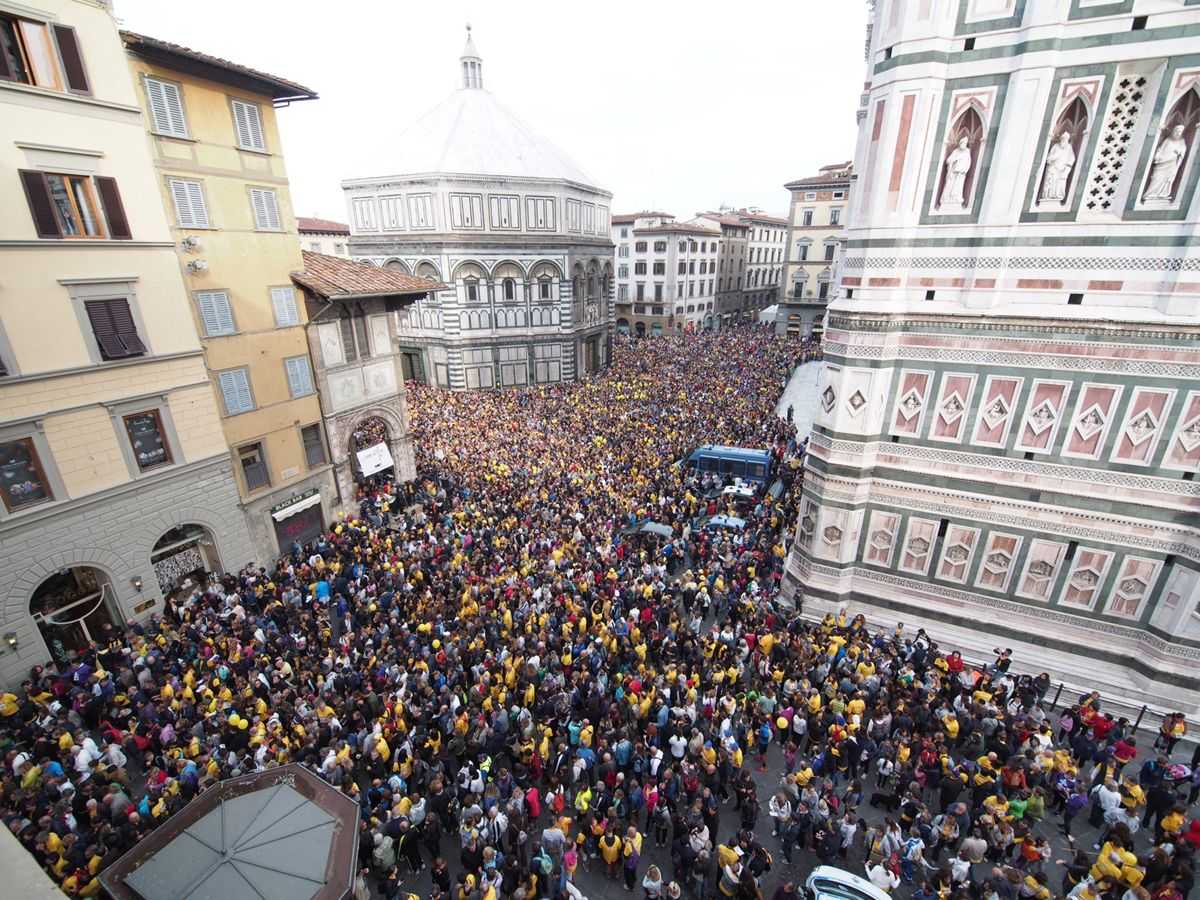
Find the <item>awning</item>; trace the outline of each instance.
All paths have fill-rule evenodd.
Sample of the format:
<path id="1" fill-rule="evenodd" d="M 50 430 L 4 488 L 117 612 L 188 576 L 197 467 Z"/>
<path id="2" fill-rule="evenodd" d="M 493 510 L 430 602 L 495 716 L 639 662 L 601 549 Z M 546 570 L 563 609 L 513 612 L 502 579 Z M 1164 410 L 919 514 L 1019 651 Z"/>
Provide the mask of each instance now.
<path id="1" fill-rule="evenodd" d="M 272 513 L 272 518 L 277 522 L 282 521 L 300 512 L 319 504 L 322 500 L 318 492 L 304 498 L 293 504 Z"/>

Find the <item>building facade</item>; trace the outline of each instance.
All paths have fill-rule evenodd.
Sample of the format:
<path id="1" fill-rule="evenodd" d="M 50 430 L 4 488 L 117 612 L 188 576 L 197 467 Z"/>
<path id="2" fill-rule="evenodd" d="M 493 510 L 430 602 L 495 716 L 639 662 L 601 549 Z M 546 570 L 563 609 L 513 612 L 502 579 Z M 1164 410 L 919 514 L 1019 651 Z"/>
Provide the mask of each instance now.
<path id="1" fill-rule="evenodd" d="M 676 222 L 670 213 L 648 212 L 620 217 L 612 229 L 617 256 L 616 325 L 618 332 L 646 336 L 712 329 L 715 321 L 716 272 L 721 231 L 704 223 Z"/>
<path id="2" fill-rule="evenodd" d="M 1200 5 L 1156 0 L 962 3 L 878 5 L 874 18 L 841 294 L 829 311 L 817 418 L 809 448 L 797 536 L 788 566 L 787 587 L 810 617 L 844 606 L 890 628 L 899 619 L 981 659 L 997 645 L 1015 648 L 1018 668 L 1094 689 L 1129 706 L 1197 712 L 1200 642 L 1200 336 L 1196 185 L 1200 177 L 1200 61 L 1192 35 L 1200 29 Z"/>
<path id="3" fill-rule="evenodd" d="M 712 327 L 717 329 L 730 326 L 751 315 L 747 310 L 747 295 L 744 289 L 747 277 L 750 226 L 738 216 L 726 210 L 698 213 L 694 222 L 720 231 L 720 242 L 718 251 L 715 305 Z"/>
<path id="4" fill-rule="evenodd" d="M 454 389 L 499 387 L 576 380 L 607 366 L 611 351 L 613 269 L 609 221 L 611 196 L 483 88 L 482 62 L 469 35 L 461 58 L 462 88 L 415 123 L 396 144 L 395 175 L 344 180 L 350 223 L 351 257 L 404 273 L 433 279 L 447 286 L 398 313 L 404 377 Z"/>
<path id="5" fill-rule="evenodd" d="M 303 250 L 321 253 L 325 255 L 349 258 L 349 226 L 344 223 L 324 219 L 307 217 L 297 217 L 297 230 Z"/>
<path id="6" fill-rule="evenodd" d="M 403 357 L 398 351 L 397 313 L 444 286 L 385 268 L 304 250 L 304 272 L 293 273 L 293 280 L 305 297 L 308 338 L 337 487 L 341 512 L 357 515 L 356 484 L 366 476 L 390 476 L 403 482 L 417 477 L 404 385 Z M 326 456 L 315 432 L 305 450 L 313 452 L 312 465 Z"/>
<path id="7" fill-rule="evenodd" d="M 168 212 L 181 270 L 191 298 L 191 313 L 201 335 L 208 372 L 220 402 L 221 422 L 255 552 L 248 558 L 266 564 L 295 541 L 315 537 L 339 503 L 328 454 L 315 452 L 323 418 L 308 351 L 304 310 L 290 278 L 303 264 L 276 118 L 275 103 L 315 99 L 316 94 L 300 85 L 180 46 L 129 32 L 122 34 L 150 140 L 160 199 Z"/>
<path id="8" fill-rule="evenodd" d="M 845 163 L 822 167 L 818 175 L 785 184 L 791 195 L 785 251 L 787 259 L 783 270 L 776 325 L 779 333 L 795 336 L 820 336 L 824 328 L 825 309 L 837 290 L 835 275 L 840 244 L 844 234 L 853 178 L 853 164 Z"/>
<path id="9" fill-rule="evenodd" d="M 748 227 L 747 266 L 745 291 L 746 295 L 745 307 L 756 321 L 758 312 L 777 303 L 783 271 L 789 220 L 768 215 L 757 209 L 740 209 L 736 214 Z"/>
<path id="10" fill-rule="evenodd" d="M 112 15 L 104 4 L 59 0 L 37 0 L 31 5 L 0 4 L 0 112 L 7 140 L 0 143 L 0 196 L 7 212 L 0 225 L 0 340 L 0 564 L 5 574 L 0 592 L 0 684 L 14 684 L 35 664 L 69 661 L 114 626 L 163 611 L 163 597 L 193 573 L 239 568 L 252 554 L 220 425 L 220 417 L 161 203 L 139 104 Z"/>

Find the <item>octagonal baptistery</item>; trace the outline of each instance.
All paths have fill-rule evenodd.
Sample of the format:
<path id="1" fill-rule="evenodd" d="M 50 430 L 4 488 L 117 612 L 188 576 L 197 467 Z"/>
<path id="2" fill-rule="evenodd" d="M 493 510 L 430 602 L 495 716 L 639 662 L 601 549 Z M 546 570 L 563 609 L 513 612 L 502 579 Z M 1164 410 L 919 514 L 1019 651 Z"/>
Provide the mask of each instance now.
<path id="1" fill-rule="evenodd" d="M 613 247 L 609 224 L 611 193 L 600 188 L 563 153 L 529 127 L 483 88 L 482 65 L 469 31 L 461 61 L 462 87 L 408 128 L 396 142 L 394 175 L 343 180 L 351 225 L 350 251 L 353 258 L 442 282 L 448 287 L 397 311 L 399 348 L 405 378 L 452 389 L 492 388 L 577 380 L 606 366 L 611 356 Z"/>

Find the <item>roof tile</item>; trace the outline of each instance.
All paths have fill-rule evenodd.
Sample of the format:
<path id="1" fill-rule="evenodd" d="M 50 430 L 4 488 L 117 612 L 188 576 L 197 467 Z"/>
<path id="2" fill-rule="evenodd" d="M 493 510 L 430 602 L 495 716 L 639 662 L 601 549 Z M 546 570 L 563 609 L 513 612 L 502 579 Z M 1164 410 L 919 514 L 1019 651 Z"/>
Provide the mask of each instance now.
<path id="1" fill-rule="evenodd" d="M 423 293 L 439 290 L 447 286 L 431 279 L 413 276 L 362 262 L 305 250 L 302 254 L 305 267 L 303 271 L 291 273 L 294 282 L 327 299 Z"/>

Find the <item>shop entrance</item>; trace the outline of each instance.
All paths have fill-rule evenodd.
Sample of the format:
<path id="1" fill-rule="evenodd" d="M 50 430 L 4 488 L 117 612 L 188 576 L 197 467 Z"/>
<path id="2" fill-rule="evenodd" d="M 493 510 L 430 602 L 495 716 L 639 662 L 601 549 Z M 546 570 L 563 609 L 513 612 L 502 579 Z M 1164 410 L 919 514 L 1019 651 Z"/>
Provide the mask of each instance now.
<path id="1" fill-rule="evenodd" d="M 379 416 L 370 416 L 356 425 L 351 432 L 349 444 L 350 456 L 356 481 L 360 484 L 370 478 L 391 482 L 395 476 L 394 462 L 390 452 L 390 433 L 387 423 Z"/>
<path id="2" fill-rule="evenodd" d="M 106 574 L 95 567 L 80 566 L 62 570 L 43 581 L 34 592 L 30 604 L 30 611 L 44 638 L 53 660 L 60 665 L 69 665 L 94 643 L 103 644 L 107 639 L 109 628 L 118 629 L 123 623 L 115 592 Z"/>
<path id="3" fill-rule="evenodd" d="M 151 560 L 161 591 L 166 598 L 189 581 L 203 585 L 207 573 L 221 573 L 222 569 L 211 532 L 204 526 L 189 523 L 177 526 L 163 534 L 152 549 Z"/>

